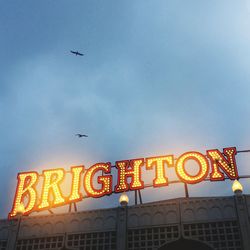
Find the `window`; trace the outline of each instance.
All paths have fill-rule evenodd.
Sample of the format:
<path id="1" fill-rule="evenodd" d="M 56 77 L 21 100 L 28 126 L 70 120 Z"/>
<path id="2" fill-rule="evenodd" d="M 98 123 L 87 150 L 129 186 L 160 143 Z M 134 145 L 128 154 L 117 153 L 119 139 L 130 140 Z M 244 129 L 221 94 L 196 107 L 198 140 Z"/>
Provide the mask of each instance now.
<path id="1" fill-rule="evenodd" d="M 116 232 L 110 232 L 106 232 L 105 233 L 101 232 L 88 233 L 70 234 L 69 234 L 67 238 L 67 242 L 68 246 L 74 246 L 74 248 L 82 250 L 88 250 L 88 249 L 92 250 L 96 249 L 97 250 L 116 250 Z"/>
<path id="2" fill-rule="evenodd" d="M 62 247 L 63 245 L 63 237 L 61 236 L 55 236 L 53 237 L 48 237 L 29 239 L 30 240 L 24 239 L 19 239 L 17 242 L 17 250 L 24 250 L 43 249 L 57 249 Z M 3 250 L 1 247 L 0 249 Z"/>
<path id="3" fill-rule="evenodd" d="M 243 248 L 241 247 L 240 234 L 239 227 L 237 221 L 228 221 L 224 222 L 201 223 L 195 224 L 185 224 L 184 227 L 184 234 L 185 236 L 193 239 L 197 239 L 201 241 L 207 242 L 217 250 L 231 249 L 234 250 L 240 250 Z"/>
<path id="4" fill-rule="evenodd" d="M 136 229 L 129 229 L 128 232 L 128 238 L 127 236 L 128 244 L 128 249 L 131 250 L 139 250 L 143 249 L 148 250 L 154 249 L 156 246 L 157 248 L 161 245 L 173 240 L 178 239 L 179 235 L 179 226 L 177 225 L 173 225 L 169 226 L 155 227 Z"/>

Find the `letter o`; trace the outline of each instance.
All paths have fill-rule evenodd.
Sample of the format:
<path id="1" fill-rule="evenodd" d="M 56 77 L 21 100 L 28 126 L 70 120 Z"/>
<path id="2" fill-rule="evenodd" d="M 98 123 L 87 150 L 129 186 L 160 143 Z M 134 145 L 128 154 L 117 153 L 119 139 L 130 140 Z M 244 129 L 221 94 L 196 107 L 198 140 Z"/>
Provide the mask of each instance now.
<path id="1" fill-rule="evenodd" d="M 209 165 L 207 158 L 205 156 L 198 152 L 189 152 L 182 154 L 177 160 L 175 168 L 177 174 L 180 179 L 181 180 L 186 183 L 193 184 L 203 181 L 207 176 L 208 175 Z M 197 174 L 193 175 L 188 174 L 185 168 L 185 163 L 189 160 L 193 160 L 197 162 L 199 166 L 199 171 Z"/>

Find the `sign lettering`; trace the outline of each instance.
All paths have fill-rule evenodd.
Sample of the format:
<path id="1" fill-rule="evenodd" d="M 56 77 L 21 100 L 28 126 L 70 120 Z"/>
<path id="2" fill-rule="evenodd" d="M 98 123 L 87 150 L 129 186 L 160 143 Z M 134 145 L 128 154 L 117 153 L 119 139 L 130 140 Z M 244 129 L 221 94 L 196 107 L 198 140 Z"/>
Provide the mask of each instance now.
<path id="1" fill-rule="evenodd" d="M 83 200 L 83 190 L 90 197 L 96 198 L 108 195 L 114 192 L 118 193 L 133 190 L 144 189 L 144 182 L 142 179 L 142 169 L 149 170 L 153 170 L 154 174 L 152 178 L 153 187 L 169 186 L 168 168 L 174 168 L 177 176 L 181 182 L 192 184 L 198 183 L 203 181 L 209 177 L 209 181 L 223 181 L 226 175 L 229 179 L 234 180 L 238 178 L 238 172 L 235 158 L 237 151 L 235 147 L 225 148 L 222 153 L 217 149 L 207 150 L 206 155 L 193 151 L 184 153 L 176 159 L 173 154 L 147 158 L 141 158 L 129 160 L 117 161 L 115 165 L 117 176 L 116 181 L 111 173 L 111 163 L 97 163 L 87 169 L 83 166 L 74 166 L 67 172 L 62 168 L 45 170 L 40 174 L 34 171 L 21 173 L 18 174 L 16 191 L 11 212 L 9 214 L 9 218 L 16 216 L 18 211 L 18 207 L 24 206 L 24 216 L 36 211 L 40 211 L 56 207 Z M 67 174 L 71 175 L 71 186 L 69 197 L 63 194 L 62 188 Z M 198 167 L 198 172 L 195 174 L 190 173 L 185 165 L 190 161 Z M 40 180 L 42 187 L 41 194 L 38 196 L 38 186 Z M 115 183 L 114 190 L 111 189 Z"/>

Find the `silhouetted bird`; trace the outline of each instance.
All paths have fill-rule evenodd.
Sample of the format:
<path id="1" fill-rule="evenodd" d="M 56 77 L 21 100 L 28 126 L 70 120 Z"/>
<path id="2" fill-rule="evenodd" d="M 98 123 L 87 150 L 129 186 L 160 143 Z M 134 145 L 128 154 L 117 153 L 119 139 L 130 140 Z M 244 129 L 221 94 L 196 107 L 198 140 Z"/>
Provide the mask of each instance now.
<path id="1" fill-rule="evenodd" d="M 80 53 L 77 51 L 71 51 L 73 50 L 69 51 L 73 54 L 75 54 L 77 56 L 83 56 L 85 54 Z"/>
<path id="2" fill-rule="evenodd" d="M 88 137 L 88 135 L 82 134 L 76 134 L 76 136 L 80 137 L 78 138 L 84 137 Z"/>

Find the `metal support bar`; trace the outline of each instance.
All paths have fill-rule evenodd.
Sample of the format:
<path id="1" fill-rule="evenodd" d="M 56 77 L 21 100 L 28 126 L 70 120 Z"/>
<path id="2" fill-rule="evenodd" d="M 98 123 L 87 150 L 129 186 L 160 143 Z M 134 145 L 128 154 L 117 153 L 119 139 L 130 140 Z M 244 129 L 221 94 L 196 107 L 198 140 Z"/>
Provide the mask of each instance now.
<path id="1" fill-rule="evenodd" d="M 141 190 L 138 190 L 139 196 L 140 204 L 144 204 L 142 202 Z"/>
<path id="2" fill-rule="evenodd" d="M 188 198 L 189 198 L 189 195 L 187 183 L 184 183 L 185 193 L 185 197 Z"/>
<path id="3" fill-rule="evenodd" d="M 77 211 L 77 206 L 75 202 L 73 203 L 74 205 L 74 209 L 76 213 Z"/>
<path id="4" fill-rule="evenodd" d="M 48 210 L 50 214 L 54 214 L 54 212 L 50 209 L 48 209 Z"/>
<path id="5" fill-rule="evenodd" d="M 69 205 L 69 212 L 73 211 L 72 210 L 72 204 L 74 207 L 74 212 L 77 212 L 77 206 L 75 202 L 71 203 Z"/>
<path id="6" fill-rule="evenodd" d="M 18 219 L 17 224 L 18 222 L 16 235 L 15 237 L 14 248 L 15 250 L 17 246 L 17 244 L 19 233 L 20 228 L 22 217 L 22 215 L 19 215 L 17 221 Z"/>
<path id="7" fill-rule="evenodd" d="M 137 190 L 135 190 L 135 205 L 137 205 Z"/>
<path id="8" fill-rule="evenodd" d="M 250 150 L 239 150 L 241 151 L 237 151 L 237 153 L 249 153 L 250 151 Z"/>

